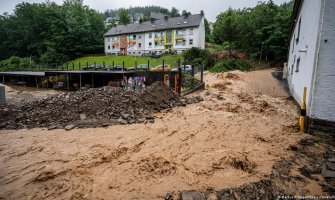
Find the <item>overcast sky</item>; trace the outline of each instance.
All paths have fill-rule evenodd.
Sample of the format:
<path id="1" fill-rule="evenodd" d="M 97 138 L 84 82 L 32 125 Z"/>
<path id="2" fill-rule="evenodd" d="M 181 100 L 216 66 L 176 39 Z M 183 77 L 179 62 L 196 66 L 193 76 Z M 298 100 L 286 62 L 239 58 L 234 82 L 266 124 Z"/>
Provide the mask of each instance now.
<path id="1" fill-rule="evenodd" d="M 200 13 L 201 10 L 204 10 L 206 18 L 210 21 L 214 22 L 217 15 L 226 10 L 230 7 L 235 8 L 254 7 L 260 0 L 84 0 L 84 4 L 89 6 L 89 7 L 102 12 L 108 9 L 113 9 L 123 7 L 127 8 L 131 6 L 147 6 L 154 5 L 161 6 L 166 8 L 171 9 L 171 7 L 175 7 L 181 11 L 185 9 L 189 11 L 193 14 Z M 12 13 L 14 9 L 16 4 L 23 2 L 36 3 L 44 2 L 47 0 L 0 0 L 0 12 L 1 14 L 5 12 Z M 290 0 L 273 0 L 277 4 L 281 4 Z M 55 2 L 58 4 L 62 4 L 63 0 L 49 0 Z"/>

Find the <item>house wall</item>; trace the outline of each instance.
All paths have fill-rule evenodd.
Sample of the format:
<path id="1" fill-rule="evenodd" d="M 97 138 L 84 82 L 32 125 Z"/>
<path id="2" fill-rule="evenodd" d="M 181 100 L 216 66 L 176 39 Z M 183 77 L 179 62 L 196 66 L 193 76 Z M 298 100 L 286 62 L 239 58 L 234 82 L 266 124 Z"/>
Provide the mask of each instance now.
<path id="1" fill-rule="evenodd" d="M 324 0 L 324 9 L 321 29 L 319 55 L 317 61 L 317 66 L 315 72 L 315 80 L 314 91 L 311 104 L 311 118 L 319 119 L 324 120 L 331 121 L 335 122 L 335 19 L 335 0 Z"/>
<path id="2" fill-rule="evenodd" d="M 303 0 L 300 12 L 298 16 L 296 24 L 293 30 L 292 36 L 290 42 L 290 47 L 288 61 L 288 82 L 291 93 L 297 102 L 301 105 L 303 98 L 303 93 L 304 87 L 307 87 L 307 115 L 311 114 L 310 113 L 310 103 L 311 98 L 313 73 L 315 62 L 317 49 L 317 45 L 320 23 L 320 17 L 321 7 L 323 0 Z M 298 30 L 299 28 L 299 21 L 301 18 L 300 35 Z M 300 64 L 297 63 L 298 59 L 300 59 Z M 295 39 L 299 38 L 298 43 Z M 299 68 L 297 71 L 297 66 Z"/>

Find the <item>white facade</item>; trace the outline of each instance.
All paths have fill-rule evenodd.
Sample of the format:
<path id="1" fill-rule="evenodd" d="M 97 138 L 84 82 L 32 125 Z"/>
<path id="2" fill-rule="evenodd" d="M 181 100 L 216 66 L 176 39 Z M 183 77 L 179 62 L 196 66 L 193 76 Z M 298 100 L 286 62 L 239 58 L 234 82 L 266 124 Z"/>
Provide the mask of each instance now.
<path id="1" fill-rule="evenodd" d="M 301 0 L 295 2 L 297 7 L 295 11 L 295 22 L 291 31 L 290 46 L 288 61 L 288 74 L 287 78 L 291 94 L 300 105 L 302 103 L 304 87 L 307 87 L 307 115 L 311 118 L 335 122 L 335 0 Z"/>

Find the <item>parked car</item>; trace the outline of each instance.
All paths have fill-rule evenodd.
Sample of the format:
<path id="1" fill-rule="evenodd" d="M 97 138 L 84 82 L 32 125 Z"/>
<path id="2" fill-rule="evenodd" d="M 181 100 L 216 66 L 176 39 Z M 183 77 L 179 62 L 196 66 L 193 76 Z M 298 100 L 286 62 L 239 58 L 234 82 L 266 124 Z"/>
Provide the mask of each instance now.
<path id="1" fill-rule="evenodd" d="M 104 67 L 104 70 L 108 71 L 112 71 L 113 70 L 113 66 L 107 65 Z"/>
<path id="2" fill-rule="evenodd" d="M 186 73 L 191 73 L 192 69 L 192 66 L 190 65 L 182 65 L 184 66 L 180 66 L 183 73 L 188 72 Z M 177 72 L 178 72 L 178 67 L 174 68 L 170 71 Z"/>
<path id="3" fill-rule="evenodd" d="M 131 71 L 135 71 L 135 67 L 129 67 L 124 70 Z"/>
<path id="4" fill-rule="evenodd" d="M 140 64 L 137 66 L 137 70 L 149 70 L 152 68 L 149 64 L 149 66 L 146 64 Z"/>
<path id="5" fill-rule="evenodd" d="M 87 66 L 83 66 L 82 69 L 85 70 L 94 70 L 94 65 L 91 65 Z"/>
<path id="6" fill-rule="evenodd" d="M 163 71 L 163 65 L 159 65 L 155 67 L 150 70 L 151 71 Z M 165 64 L 164 67 L 164 71 L 170 71 L 171 69 L 171 67 L 169 65 Z"/>
<path id="7" fill-rule="evenodd" d="M 123 71 L 123 66 L 121 65 L 115 65 L 113 70 L 116 71 Z M 125 66 L 124 68 L 125 72 L 127 70 Z"/>
<path id="8" fill-rule="evenodd" d="M 96 64 L 94 68 L 96 69 L 94 70 L 103 70 L 104 69 L 103 65 L 97 64 Z"/>

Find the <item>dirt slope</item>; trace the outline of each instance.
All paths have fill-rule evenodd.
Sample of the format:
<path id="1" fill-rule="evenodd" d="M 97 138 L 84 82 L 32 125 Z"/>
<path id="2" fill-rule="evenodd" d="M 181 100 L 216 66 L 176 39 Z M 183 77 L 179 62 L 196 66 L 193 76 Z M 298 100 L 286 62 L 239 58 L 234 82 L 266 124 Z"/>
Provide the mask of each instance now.
<path id="1" fill-rule="evenodd" d="M 291 144 L 295 144 L 303 136 L 297 132 L 296 126 L 298 114 L 296 106 L 288 97 L 275 79 L 271 77 L 271 69 L 249 73 L 235 72 L 231 74 L 205 74 L 208 89 L 197 94 L 203 96 L 205 101 L 183 107 L 174 108 L 167 112 L 157 113 L 155 123 L 147 124 L 118 125 L 106 128 L 75 129 L 70 131 L 38 129 L 24 130 L 0 130 L 0 199 L 78 199 L 161 199 L 169 191 L 219 189 L 238 186 L 260 180 L 269 175 L 275 162 L 292 155 L 288 148 Z"/>

